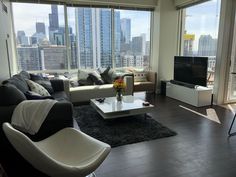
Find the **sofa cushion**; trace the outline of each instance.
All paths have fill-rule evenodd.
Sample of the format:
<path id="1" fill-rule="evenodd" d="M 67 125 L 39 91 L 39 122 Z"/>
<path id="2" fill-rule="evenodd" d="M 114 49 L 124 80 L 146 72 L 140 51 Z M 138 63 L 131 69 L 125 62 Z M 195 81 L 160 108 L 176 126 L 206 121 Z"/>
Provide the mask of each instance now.
<path id="1" fill-rule="evenodd" d="M 51 94 L 54 92 L 53 88 L 49 79 L 45 77 L 39 76 L 41 75 L 30 74 L 30 80 L 31 80 L 41 85 Z"/>
<path id="2" fill-rule="evenodd" d="M 4 85 L 0 86 L 0 106 L 5 106 L 16 105 L 25 100 L 26 100 L 26 98 L 24 94 L 13 85 L 9 84 Z"/>
<path id="3" fill-rule="evenodd" d="M 15 75 L 9 79 L 5 81 L 3 81 L 3 84 L 5 84 L 9 83 L 13 85 L 22 92 L 25 93 L 30 90 L 29 89 L 29 88 L 26 81 L 24 77 L 26 77 L 21 75 L 21 74 L 17 74 Z"/>
<path id="4" fill-rule="evenodd" d="M 29 79 L 30 79 L 30 74 L 29 73 L 25 71 L 21 71 L 19 74 L 22 78 L 26 80 Z"/>
<path id="5" fill-rule="evenodd" d="M 103 85 L 97 85 L 87 86 L 83 86 L 72 88 L 70 88 L 70 98 L 71 102 L 75 103 L 80 102 L 86 102 L 90 100 L 91 99 L 101 97 L 110 97 L 115 96 L 115 91 L 113 88 L 113 84 L 105 84 Z"/>
<path id="6" fill-rule="evenodd" d="M 42 86 L 39 84 L 35 82 L 30 80 L 26 80 L 30 88 L 30 90 L 41 95 L 42 96 L 51 96 L 47 90 Z"/>
<path id="7" fill-rule="evenodd" d="M 147 72 L 143 71 L 134 71 L 134 82 L 147 82 Z"/>
<path id="8" fill-rule="evenodd" d="M 151 82 L 134 82 L 134 91 L 155 91 L 155 84 Z"/>

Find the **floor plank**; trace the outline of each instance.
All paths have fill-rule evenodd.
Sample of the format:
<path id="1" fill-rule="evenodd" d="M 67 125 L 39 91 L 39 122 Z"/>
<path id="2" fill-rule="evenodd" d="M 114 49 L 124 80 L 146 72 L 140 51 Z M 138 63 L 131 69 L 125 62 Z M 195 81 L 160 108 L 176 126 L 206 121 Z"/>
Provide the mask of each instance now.
<path id="1" fill-rule="evenodd" d="M 141 177 L 198 177 L 202 176 L 207 177 L 230 177 L 236 176 L 236 170 L 235 166 L 236 162 L 236 136 L 229 138 L 227 136 L 228 129 L 233 117 L 233 114 L 231 110 L 220 106 L 197 108 L 167 97 L 149 94 L 145 99 L 155 105 L 155 110 L 149 114 L 155 119 L 164 125 L 176 131 L 179 135 L 171 137 L 133 144 L 117 147 L 112 149 L 110 154 L 104 162 L 96 171 L 97 177 L 126 177 L 130 176 Z M 207 109 L 213 109 L 218 117 L 220 123 L 217 123 L 206 118 L 207 116 Z M 181 105 L 200 114 L 196 114 L 179 106 Z M 205 115 L 204 117 L 200 115 Z"/>

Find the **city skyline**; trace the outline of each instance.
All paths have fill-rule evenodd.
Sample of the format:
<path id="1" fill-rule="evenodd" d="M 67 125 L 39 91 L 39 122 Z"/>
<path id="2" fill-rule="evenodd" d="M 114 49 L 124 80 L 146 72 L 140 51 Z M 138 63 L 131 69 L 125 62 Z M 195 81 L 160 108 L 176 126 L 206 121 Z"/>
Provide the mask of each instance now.
<path id="1" fill-rule="evenodd" d="M 26 20 L 15 20 L 14 23 L 15 29 L 22 30 L 24 29 L 26 36 L 32 36 L 35 32 L 35 28 L 34 24 L 37 22 L 41 22 L 45 23 L 47 36 L 48 36 L 49 30 L 48 31 L 49 23 L 48 15 L 51 11 L 51 5 L 45 4 L 20 3 L 13 3 L 13 11 L 14 19 L 28 19 Z M 131 19 L 132 23 L 132 25 L 138 27 L 136 28 L 132 28 L 131 35 L 133 36 L 131 37 L 138 36 L 142 33 L 146 33 L 149 34 L 150 28 L 150 26 L 141 25 L 139 25 L 144 23 L 150 22 L 151 18 L 150 14 L 151 13 L 143 11 L 140 15 L 139 11 L 134 11 L 130 12 L 130 10 L 122 10 L 118 9 L 120 10 L 115 10 L 120 12 L 120 17 L 123 18 L 127 18 L 127 16 Z M 75 8 L 73 7 L 68 7 L 67 10 L 68 18 L 68 22 L 69 26 L 73 28 L 73 31 L 77 30 L 73 27 L 75 26 L 74 20 L 75 14 Z M 59 25 L 61 27 L 65 26 L 64 15 L 64 6 L 60 5 L 58 5 L 58 9 Z M 23 13 L 22 14 L 22 9 L 28 9 Z M 147 38 L 149 37 L 151 36 L 147 36 Z M 34 17 L 36 16 L 37 18 Z"/>
<path id="2" fill-rule="evenodd" d="M 113 66 L 148 66 L 149 59 L 144 56 L 149 54 L 146 49 L 150 50 L 150 22 L 151 12 L 147 11 L 143 13 L 130 10 L 116 10 L 112 11 L 108 8 L 68 7 L 68 30 L 70 50 L 66 49 L 66 41 L 64 21 L 64 6 L 58 5 L 37 5 L 39 7 L 45 6 L 49 7 L 47 14 L 43 14 L 44 18 L 46 18 L 47 23 L 40 21 L 30 21 L 32 27 L 20 29 L 16 29 L 17 35 L 17 41 L 20 47 L 37 44 L 39 46 L 38 50 L 41 57 L 41 68 L 50 67 L 50 65 L 45 64 L 48 62 L 46 56 L 51 60 L 51 66 L 56 60 L 51 56 L 49 51 L 61 53 L 61 62 L 57 67 L 63 68 L 67 68 L 68 63 L 67 60 L 68 52 L 70 53 L 71 67 L 74 68 L 80 67 L 85 68 L 89 68 Z M 211 9 L 215 9 L 214 13 L 209 13 L 207 18 L 202 14 L 196 13 L 196 9 L 202 6 L 202 4 L 187 8 L 186 15 L 185 31 L 186 35 L 194 35 L 194 39 L 190 40 L 186 49 L 193 55 L 215 55 L 217 40 L 213 36 L 217 37 L 218 32 L 218 28 L 214 28 L 214 32 L 212 34 L 208 34 L 209 30 L 204 31 L 205 28 L 210 29 L 217 24 L 219 10 L 218 8 L 220 0 L 215 0 L 204 3 L 205 11 L 210 4 Z M 140 20 L 140 13 L 143 18 L 146 17 L 146 25 L 138 25 L 149 27 L 149 31 L 142 30 L 138 32 L 138 36 L 133 34 L 133 29 L 140 29 L 133 25 L 133 20 L 136 19 Z M 192 28 L 191 23 L 196 24 L 188 19 L 196 19 L 198 16 L 202 20 L 199 24 L 200 32 Z M 209 28 L 206 28 L 205 23 L 209 19 L 214 22 L 209 24 Z M 14 20 L 15 24 L 21 22 L 21 19 L 17 16 Z M 61 46 L 65 47 L 60 49 L 65 52 L 58 51 L 60 47 L 57 48 L 49 45 Z M 112 16 L 114 16 L 114 30 L 112 33 Z M 115 53 L 115 64 L 112 60 L 112 53 Z M 31 31 L 32 35 L 28 36 L 26 31 Z M 32 15 L 34 18 L 42 15 L 41 14 Z M 112 51 L 112 41 L 114 44 L 114 51 Z M 114 42 L 111 38 L 114 31 Z M 21 4 L 15 3 L 20 6 L 30 4 Z M 136 18 L 132 18 L 132 15 L 136 15 Z M 204 8 L 200 9 L 203 13 Z M 31 51 L 26 52 L 30 55 Z"/>
<path id="3" fill-rule="evenodd" d="M 115 40 L 114 42 L 116 50 L 112 51 L 112 24 L 111 20 L 112 16 L 110 9 L 96 8 L 76 8 L 74 19 L 76 26 L 74 32 L 72 27 L 69 27 L 70 50 L 67 51 L 66 40 L 65 27 L 60 26 L 59 9 L 57 5 L 51 5 L 51 10 L 48 14 L 49 23 L 48 30 L 48 35 L 45 35 L 46 25 L 42 22 L 35 22 L 35 33 L 31 36 L 27 37 L 24 31 L 17 31 L 18 57 L 19 67 L 23 69 L 29 70 L 37 68 L 41 70 L 47 69 L 51 70 L 68 68 L 68 59 L 70 60 L 70 68 L 95 68 L 100 67 L 104 68 L 110 66 L 122 67 L 125 66 L 138 66 L 140 67 L 149 66 L 149 52 L 146 51 L 150 49 L 150 42 L 146 40 L 146 33 L 142 33 L 138 36 L 131 38 L 131 19 L 125 18 L 121 19 L 120 11 L 115 11 L 114 16 L 115 30 L 114 28 Z M 115 64 L 112 60 L 112 55 L 113 51 L 115 55 Z M 67 52 L 69 52 L 70 57 L 67 59 Z M 125 23 L 121 23 L 121 21 L 126 21 Z"/>

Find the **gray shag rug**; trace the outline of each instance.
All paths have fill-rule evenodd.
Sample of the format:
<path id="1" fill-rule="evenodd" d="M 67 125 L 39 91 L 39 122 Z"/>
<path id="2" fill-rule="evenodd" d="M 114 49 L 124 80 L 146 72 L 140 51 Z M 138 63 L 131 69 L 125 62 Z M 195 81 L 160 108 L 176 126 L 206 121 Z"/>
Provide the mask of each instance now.
<path id="1" fill-rule="evenodd" d="M 96 111 L 96 110 L 89 105 L 85 105 L 83 106 L 79 106 L 74 108 L 74 116 L 82 132 L 86 133 L 92 137 L 97 139 L 108 144 L 112 147 L 115 147 L 123 145 L 146 141 L 178 135 L 177 133 L 164 126 L 158 122 L 153 119 L 149 116 L 145 119 L 144 115 L 139 115 L 127 117 L 108 120 L 104 120 Z"/>

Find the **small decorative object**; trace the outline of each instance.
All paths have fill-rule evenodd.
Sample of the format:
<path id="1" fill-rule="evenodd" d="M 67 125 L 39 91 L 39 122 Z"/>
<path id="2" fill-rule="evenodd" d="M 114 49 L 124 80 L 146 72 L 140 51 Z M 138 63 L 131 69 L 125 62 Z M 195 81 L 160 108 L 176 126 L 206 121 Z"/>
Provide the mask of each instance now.
<path id="1" fill-rule="evenodd" d="M 122 93 L 124 90 L 126 86 L 124 81 L 123 78 L 120 77 L 113 82 L 113 86 L 116 92 L 116 97 L 118 102 L 121 102 L 122 100 Z"/>
<path id="2" fill-rule="evenodd" d="M 148 102 L 143 102 L 143 106 L 149 106 L 151 104 Z"/>

